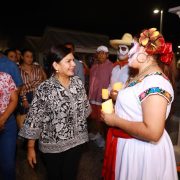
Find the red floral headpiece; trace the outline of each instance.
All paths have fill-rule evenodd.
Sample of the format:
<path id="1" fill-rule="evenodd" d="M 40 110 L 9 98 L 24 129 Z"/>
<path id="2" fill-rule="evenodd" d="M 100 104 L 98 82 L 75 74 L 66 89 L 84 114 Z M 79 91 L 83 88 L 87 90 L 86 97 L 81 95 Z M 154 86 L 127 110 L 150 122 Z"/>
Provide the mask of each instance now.
<path id="1" fill-rule="evenodd" d="M 160 54 L 160 60 L 164 63 L 168 65 L 172 62 L 173 54 L 172 48 L 172 44 L 170 43 L 165 43 L 165 41 L 163 37 L 156 28 L 150 28 L 152 29 L 144 30 L 140 35 L 139 41 L 140 45 L 141 45 L 145 47 L 145 51 L 149 54 L 151 55 Z"/>

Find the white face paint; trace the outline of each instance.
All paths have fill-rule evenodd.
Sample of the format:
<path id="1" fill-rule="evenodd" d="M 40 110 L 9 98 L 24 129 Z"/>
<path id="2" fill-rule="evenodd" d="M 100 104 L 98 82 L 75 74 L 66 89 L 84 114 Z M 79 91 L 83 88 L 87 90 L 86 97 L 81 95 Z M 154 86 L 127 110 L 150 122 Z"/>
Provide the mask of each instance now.
<path id="1" fill-rule="evenodd" d="M 119 60 L 123 60 L 126 59 L 128 54 L 129 50 L 128 46 L 124 45 L 119 45 L 118 52 L 117 50 L 117 55 Z"/>
<path id="2" fill-rule="evenodd" d="M 139 44 L 135 41 L 133 43 L 134 45 L 130 50 L 128 54 L 129 59 L 128 57 L 129 66 L 131 67 L 133 63 L 137 58 L 137 54 L 139 53 L 140 48 Z"/>
<path id="3" fill-rule="evenodd" d="M 130 50 L 128 54 L 129 60 L 128 58 L 129 66 L 131 67 L 138 68 L 136 67 L 139 63 L 143 63 L 146 62 L 148 55 L 145 51 L 144 47 L 139 45 L 139 43 L 135 41 L 134 41 L 133 45 L 134 43 L 134 45 Z"/>

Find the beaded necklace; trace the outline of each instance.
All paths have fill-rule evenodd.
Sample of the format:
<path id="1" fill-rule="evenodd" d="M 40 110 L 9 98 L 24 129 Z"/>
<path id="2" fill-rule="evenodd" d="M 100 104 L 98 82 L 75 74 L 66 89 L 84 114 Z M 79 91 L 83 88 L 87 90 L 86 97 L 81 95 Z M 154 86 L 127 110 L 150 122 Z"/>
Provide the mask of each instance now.
<path id="1" fill-rule="evenodd" d="M 133 81 L 137 81 L 144 73 L 150 69 L 155 66 L 159 66 L 158 65 L 157 63 L 152 63 L 154 64 L 151 64 L 144 68 L 140 73 L 130 80 L 132 82 Z"/>

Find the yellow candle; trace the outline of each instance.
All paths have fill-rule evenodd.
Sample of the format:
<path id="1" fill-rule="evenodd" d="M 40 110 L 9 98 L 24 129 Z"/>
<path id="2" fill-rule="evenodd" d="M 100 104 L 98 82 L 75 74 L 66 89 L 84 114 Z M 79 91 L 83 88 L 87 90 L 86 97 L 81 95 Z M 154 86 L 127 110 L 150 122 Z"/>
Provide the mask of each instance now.
<path id="1" fill-rule="evenodd" d="M 109 94 L 108 89 L 102 89 L 102 99 L 108 99 L 109 98 Z"/>
<path id="2" fill-rule="evenodd" d="M 112 99 L 110 99 L 102 103 L 102 110 L 103 112 L 111 114 L 113 111 L 113 104 Z"/>
<path id="3" fill-rule="evenodd" d="M 114 82 L 113 89 L 114 90 L 118 91 L 122 89 L 123 85 L 124 84 L 120 82 L 116 82 L 115 84 Z"/>

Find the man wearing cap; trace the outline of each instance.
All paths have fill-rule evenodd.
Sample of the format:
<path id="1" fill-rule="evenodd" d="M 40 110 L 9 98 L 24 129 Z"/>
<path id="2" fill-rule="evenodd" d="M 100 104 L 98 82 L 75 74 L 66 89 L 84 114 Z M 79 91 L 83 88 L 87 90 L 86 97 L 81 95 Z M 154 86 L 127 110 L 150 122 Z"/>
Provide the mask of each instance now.
<path id="1" fill-rule="evenodd" d="M 108 87 L 110 83 L 111 74 L 113 67 L 113 63 L 109 61 L 108 57 L 109 53 L 108 48 L 105 46 L 99 46 L 96 51 L 97 61 L 97 63 L 93 64 L 93 65 L 90 70 L 89 92 L 89 97 L 90 103 L 92 107 L 92 112 L 90 117 L 91 119 L 90 126 L 90 128 L 92 124 L 93 129 L 92 129 L 96 135 L 97 138 L 98 136 L 101 140 L 98 142 L 97 143 L 99 147 L 103 147 L 103 143 L 102 136 L 105 136 L 105 132 L 104 125 L 101 121 L 100 123 L 101 106 L 102 100 L 102 89 L 104 88 L 108 88 Z"/>
<path id="2" fill-rule="evenodd" d="M 113 48 L 117 50 L 117 60 L 114 64 L 114 69 L 113 67 L 111 78 L 109 87 L 109 91 L 111 91 L 114 83 L 119 82 L 125 84 L 129 77 L 129 73 L 128 60 L 128 53 L 133 41 L 133 38 L 131 34 L 127 33 L 125 33 L 122 37 L 122 39 L 118 39 L 110 40 L 110 44 Z M 111 94 L 112 96 L 112 93 Z M 116 94 L 117 96 L 117 93 Z"/>

